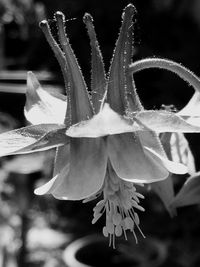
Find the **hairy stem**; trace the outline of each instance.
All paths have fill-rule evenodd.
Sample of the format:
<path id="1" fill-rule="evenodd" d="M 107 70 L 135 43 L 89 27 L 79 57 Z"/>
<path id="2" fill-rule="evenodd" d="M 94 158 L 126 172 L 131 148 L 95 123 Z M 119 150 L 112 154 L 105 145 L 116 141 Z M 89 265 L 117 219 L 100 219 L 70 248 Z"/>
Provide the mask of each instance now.
<path id="1" fill-rule="evenodd" d="M 131 64 L 129 68 L 130 73 L 133 74 L 142 70 L 153 68 L 157 68 L 167 70 L 172 72 L 176 74 L 190 85 L 194 87 L 194 89 L 200 92 L 200 79 L 192 72 L 185 67 L 180 64 L 170 60 L 159 58 L 148 58 L 140 60 L 139 60 Z"/>

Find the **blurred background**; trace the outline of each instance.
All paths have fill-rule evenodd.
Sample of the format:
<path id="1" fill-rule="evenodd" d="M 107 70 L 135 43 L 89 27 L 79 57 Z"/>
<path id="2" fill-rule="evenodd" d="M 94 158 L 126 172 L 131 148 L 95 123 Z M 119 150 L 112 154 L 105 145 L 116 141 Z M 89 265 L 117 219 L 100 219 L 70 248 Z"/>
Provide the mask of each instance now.
<path id="1" fill-rule="evenodd" d="M 108 70 L 114 47 L 119 32 L 122 10 L 130 2 L 134 4 L 138 11 L 135 29 L 135 52 L 132 60 L 157 56 L 174 60 L 182 64 L 200 76 L 200 0 L 137 0 L 133 1 L 121 0 L 56 0 L 0 0 L 0 131 L 2 132 L 26 125 L 23 110 L 25 101 L 26 79 L 27 70 L 33 70 L 46 90 L 53 90 L 64 91 L 63 79 L 57 62 L 38 25 L 41 20 L 48 18 L 52 31 L 56 31 L 54 16 L 55 11 L 62 11 L 66 16 L 66 29 L 69 35 L 70 41 L 80 63 L 86 82 L 90 85 L 90 50 L 88 36 L 82 18 L 86 11 L 93 16 L 98 39 L 104 58 L 106 70 Z M 72 256 L 73 252 L 63 254 L 66 248 L 77 238 L 93 234 L 97 237 L 101 234 L 103 221 L 91 226 L 92 212 L 95 202 L 87 203 L 58 201 L 49 196 L 39 197 L 34 196 L 33 191 L 36 186 L 43 183 L 51 177 L 54 151 L 24 156 L 11 156 L 0 159 L 0 267 L 22 267 L 26 266 L 65 267 L 77 267 L 76 262 L 65 260 L 68 254 Z M 195 267 L 200 265 L 199 245 L 200 237 L 200 215 L 198 206 L 180 209 L 177 217 L 171 219 L 158 198 L 150 192 L 142 192 L 146 197 L 142 204 L 147 211 L 141 215 L 141 227 L 147 239 L 143 241 L 139 236 L 139 246 L 131 239 L 126 245 L 122 242 L 119 250 L 112 251 L 107 248 L 107 241 L 97 246 L 96 252 L 106 250 L 103 255 L 106 260 L 102 261 L 102 254 L 95 254 L 90 246 L 80 257 L 84 257 L 90 255 L 99 260 L 93 260 L 85 266 L 145 266 Z M 143 104 L 148 109 L 160 108 L 162 104 L 168 105 L 174 104 L 177 109 L 181 109 L 187 102 L 193 94 L 193 89 L 175 75 L 166 71 L 156 70 L 148 70 L 135 75 L 136 85 Z M 199 135 L 187 136 L 194 154 L 198 171 L 200 164 L 200 146 Z"/>

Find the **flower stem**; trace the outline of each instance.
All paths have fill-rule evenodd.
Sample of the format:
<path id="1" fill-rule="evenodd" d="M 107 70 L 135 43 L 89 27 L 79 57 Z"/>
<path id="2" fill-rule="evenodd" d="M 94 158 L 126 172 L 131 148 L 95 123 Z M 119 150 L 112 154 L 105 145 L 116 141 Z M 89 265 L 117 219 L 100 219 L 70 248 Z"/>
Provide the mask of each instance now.
<path id="1" fill-rule="evenodd" d="M 159 58 L 148 58 L 140 60 L 139 60 L 131 64 L 129 70 L 131 74 L 133 74 L 142 70 L 147 69 L 154 68 L 158 68 L 168 70 L 176 74 L 190 85 L 194 87 L 194 89 L 200 92 L 200 79 L 192 72 L 185 67 L 180 64 L 170 60 Z"/>

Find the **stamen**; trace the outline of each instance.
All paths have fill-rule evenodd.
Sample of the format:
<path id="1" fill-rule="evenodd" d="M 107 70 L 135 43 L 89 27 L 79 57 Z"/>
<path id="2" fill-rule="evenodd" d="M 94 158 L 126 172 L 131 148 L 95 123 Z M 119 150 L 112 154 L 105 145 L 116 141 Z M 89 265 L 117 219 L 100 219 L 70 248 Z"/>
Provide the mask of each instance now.
<path id="1" fill-rule="evenodd" d="M 115 248 L 115 238 L 123 235 L 124 233 L 124 237 L 127 241 L 126 231 L 130 231 L 134 236 L 136 243 L 139 242 L 135 233 L 135 225 L 139 231 L 144 238 L 144 236 L 139 226 L 139 217 L 135 210 L 136 209 L 143 211 L 145 210 L 139 204 L 139 197 L 143 199 L 143 195 L 137 193 L 133 183 L 124 181 L 119 178 L 114 171 L 110 165 L 108 169 L 108 173 L 106 176 L 103 188 L 103 200 L 99 201 L 96 205 L 93 210 L 94 211 L 92 223 L 95 223 L 103 214 L 106 210 L 106 221 L 105 225 L 102 230 L 105 237 L 109 237 L 109 245 Z"/>

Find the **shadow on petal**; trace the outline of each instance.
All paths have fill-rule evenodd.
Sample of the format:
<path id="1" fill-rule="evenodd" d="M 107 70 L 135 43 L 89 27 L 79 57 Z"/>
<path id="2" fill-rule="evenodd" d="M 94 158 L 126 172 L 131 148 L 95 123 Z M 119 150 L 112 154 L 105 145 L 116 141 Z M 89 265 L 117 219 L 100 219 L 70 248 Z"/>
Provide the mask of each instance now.
<path id="1" fill-rule="evenodd" d="M 144 147 L 144 151 L 146 155 L 147 153 L 150 157 L 154 157 L 157 162 L 158 162 L 166 168 L 169 172 L 177 174 L 186 174 L 188 171 L 188 167 L 183 164 L 176 162 L 171 161 L 166 158 L 167 157 L 161 156 L 161 155 L 157 153 L 153 150 L 147 147 Z"/>
<path id="2" fill-rule="evenodd" d="M 64 146 L 57 147 L 55 159 L 54 165 L 53 176 L 55 176 L 59 173 L 60 173 L 63 168 L 70 162 L 70 144 L 66 144 L 68 145 L 62 145 Z"/>
<path id="3" fill-rule="evenodd" d="M 43 192 L 41 194 L 50 193 L 56 198 L 66 200 L 80 200 L 90 196 L 98 191 L 102 187 L 105 177 L 106 168 L 107 164 L 107 156 L 105 150 L 104 141 L 100 139 L 71 139 L 70 146 L 70 162 L 48 183 L 43 188 L 36 190 L 36 194 Z"/>
<path id="4" fill-rule="evenodd" d="M 139 140 L 138 136 L 135 134 L 124 133 L 126 134 L 122 134 L 108 137 L 108 154 L 112 165 L 118 176 L 123 179 L 133 182 L 140 183 L 149 183 L 165 179 L 169 173 L 163 165 L 158 162 L 155 156 L 148 153 L 144 153 L 144 151 Z"/>
<path id="5" fill-rule="evenodd" d="M 82 137 L 93 138 L 100 137 L 108 135 L 120 134 L 121 133 L 137 131 L 141 129 L 141 127 L 131 121 L 123 116 L 119 115 L 118 113 L 111 109 L 108 103 L 105 103 L 101 111 L 90 119 L 76 124 L 67 129 L 66 134 L 69 136 L 77 138 Z"/>

